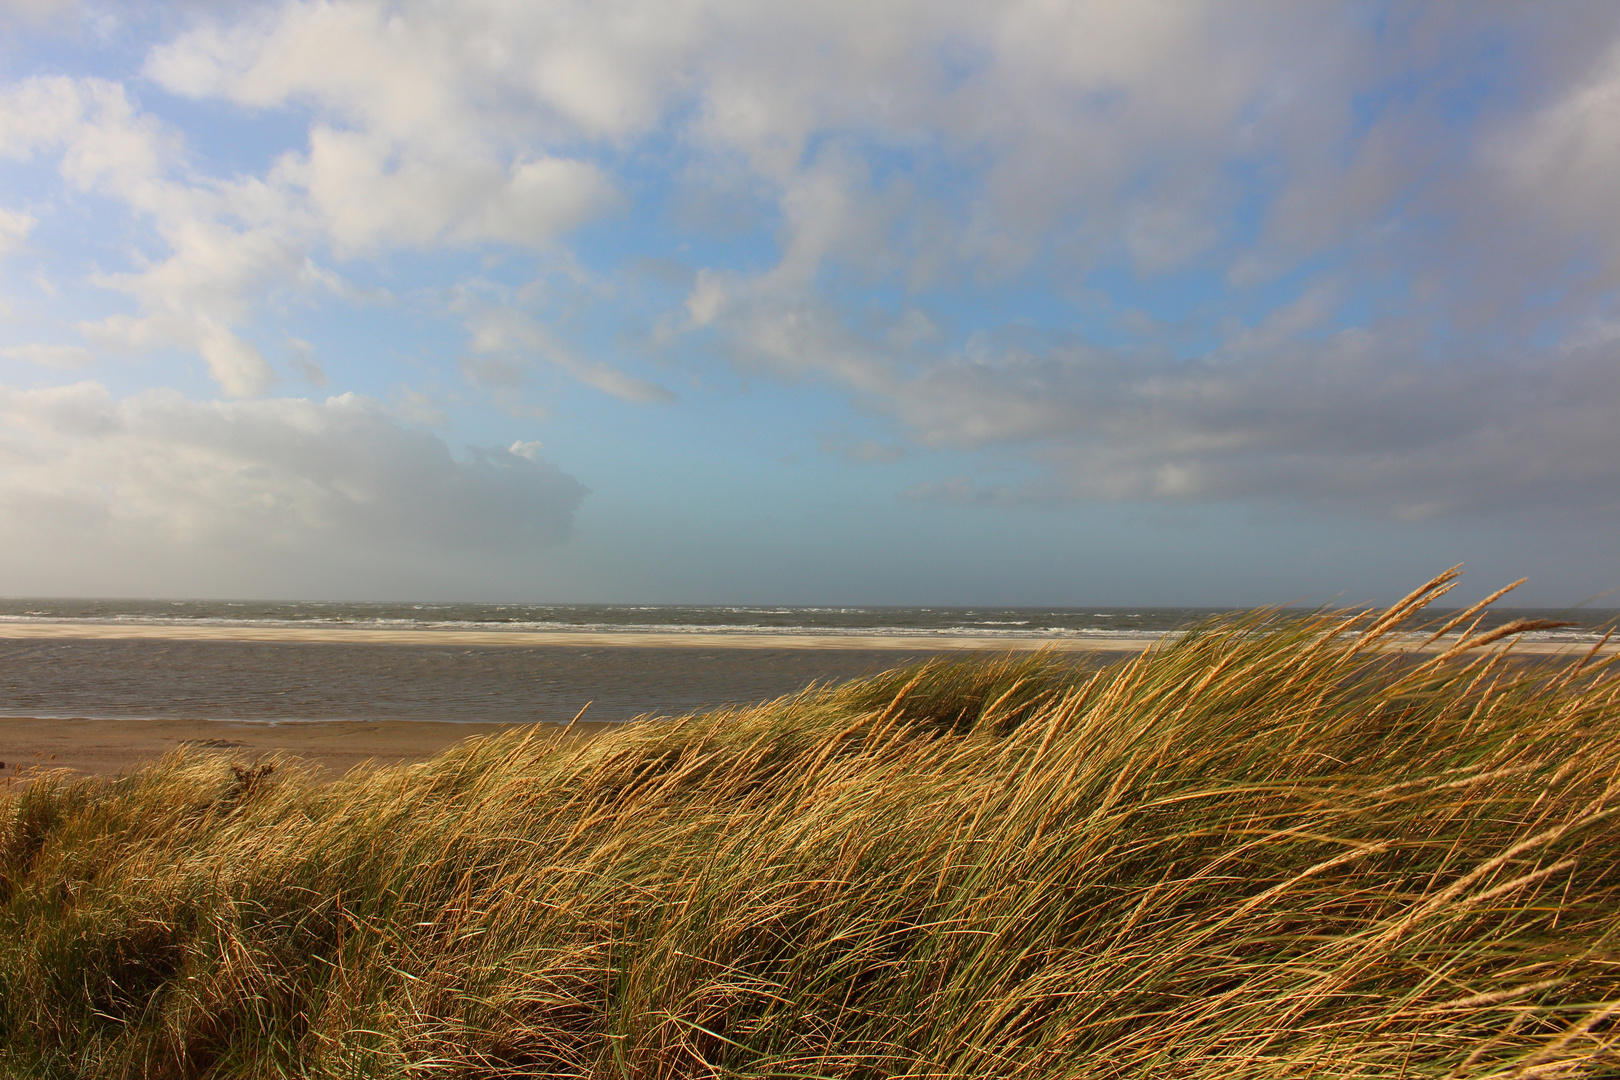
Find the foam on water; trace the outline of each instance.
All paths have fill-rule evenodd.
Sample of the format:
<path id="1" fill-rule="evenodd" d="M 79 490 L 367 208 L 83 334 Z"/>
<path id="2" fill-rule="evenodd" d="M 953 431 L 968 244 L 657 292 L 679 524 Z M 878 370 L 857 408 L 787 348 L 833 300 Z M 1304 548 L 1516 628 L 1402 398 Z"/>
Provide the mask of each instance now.
<path id="1" fill-rule="evenodd" d="M 106 624 L 228 626 L 329 626 L 380 629 L 449 629 L 667 633 L 928 635 L 1025 638 L 1034 637 L 1158 633 L 1185 628 L 1232 612 L 1228 609 L 1143 607 L 1137 608 L 942 607 L 722 605 L 711 606 L 593 605 L 117 600 L 33 600 L 0 600 L 0 622 L 67 621 Z M 1620 617 L 1614 609 L 1583 609 L 1570 612 L 1503 608 L 1486 615 L 1486 628 L 1522 617 L 1567 619 L 1580 625 L 1565 630 L 1540 632 L 1546 640 L 1576 640 L 1592 637 Z"/>

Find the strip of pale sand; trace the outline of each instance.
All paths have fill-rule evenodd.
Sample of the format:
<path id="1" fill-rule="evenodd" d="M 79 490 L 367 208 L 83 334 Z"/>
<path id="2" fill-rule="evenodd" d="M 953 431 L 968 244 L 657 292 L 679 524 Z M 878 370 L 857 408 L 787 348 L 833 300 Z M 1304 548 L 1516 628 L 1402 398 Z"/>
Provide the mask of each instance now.
<path id="1" fill-rule="evenodd" d="M 476 630 L 445 628 L 408 630 L 320 625 L 184 625 L 30 621 L 0 623 L 0 639 L 162 640 L 284 642 L 461 646 L 683 648 L 890 650 L 900 652 L 1000 652 L 1048 649 L 1069 652 L 1140 653 L 1168 636 L 1155 633 L 1028 637 L 939 634 L 787 634 L 720 632 L 655 632 L 587 630 Z M 1522 656 L 1578 656 L 1591 649 L 1590 643 L 1522 640 L 1512 641 L 1512 653 Z M 1381 648 L 1385 651 L 1417 650 L 1418 638 L 1395 637 Z M 1455 637 L 1450 636 L 1420 651 L 1437 653 L 1455 644 Z M 1608 642 L 1599 651 L 1606 655 L 1620 650 L 1620 640 Z"/>
<path id="2" fill-rule="evenodd" d="M 144 765 L 183 745 L 252 762 L 277 755 L 320 766 L 331 777 L 365 764 L 384 765 L 422 761 L 467 738 L 491 734 L 515 725 L 421 721 L 338 721 L 277 724 L 192 720 L 0 718 L 0 778 L 25 777 L 32 768 L 69 769 L 82 774 L 111 776 Z M 616 725 L 580 721 L 569 730 L 569 738 L 592 736 Z M 568 725 L 540 724 L 541 735 L 563 731 Z"/>

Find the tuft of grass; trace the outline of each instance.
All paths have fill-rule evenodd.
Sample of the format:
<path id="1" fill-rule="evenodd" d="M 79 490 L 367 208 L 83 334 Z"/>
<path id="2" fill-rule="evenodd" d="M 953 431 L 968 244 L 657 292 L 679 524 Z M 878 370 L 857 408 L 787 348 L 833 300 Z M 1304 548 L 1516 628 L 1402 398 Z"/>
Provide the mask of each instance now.
<path id="1" fill-rule="evenodd" d="M 112 782 L 42 774 L 0 803 L 0 1070 L 26 1077 L 1220 1077 L 1563 1077 L 1620 1075 L 1620 683 L 1607 663 L 1518 664 L 1485 634 L 1455 642 L 1444 660 L 1390 651 L 1391 632 L 1449 585 L 1445 574 L 1384 616 L 1259 614 L 1210 626 L 1112 667 L 1083 667 L 1055 656 L 935 662 L 746 709 L 637 723 L 589 742 L 556 742 L 529 729 L 465 744 L 421 765 L 358 772 L 329 784 L 285 761 L 273 772 L 186 750 Z"/>

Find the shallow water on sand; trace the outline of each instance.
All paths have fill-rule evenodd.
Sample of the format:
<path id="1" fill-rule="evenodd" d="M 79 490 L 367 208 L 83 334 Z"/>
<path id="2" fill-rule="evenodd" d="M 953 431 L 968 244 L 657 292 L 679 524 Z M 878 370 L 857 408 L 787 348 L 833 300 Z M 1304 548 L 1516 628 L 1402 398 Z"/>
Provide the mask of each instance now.
<path id="1" fill-rule="evenodd" d="M 1038 640 L 1096 643 L 1181 629 L 1223 614 L 1213 609 L 1167 608 L 722 607 L 0 599 L 0 624 L 63 623 L 88 626 L 283 627 L 397 630 L 552 631 L 580 635 L 575 645 L 489 645 L 39 638 L 0 638 L 0 715 L 43 717 L 132 717 L 267 721 L 330 720 L 567 721 L 589 703 L 586 719 L 617 721 L 648 713 L 669 714 L 767 700 L 817 683 L 836 682 L 899 666 L 933 653 L 859 647 L 860 637 L 938 641 L 941 652 L 970 639 L 1027 646 Z M 1531 634 L 1529 638 L 1579 644 L 1615 618 L 1615 611 L 1548 612 L 1502 609 L 1486 616 L 1486 627 L 1518 617 L 1563 617 L 1582 623 L 1571 629 Z M 701 634 L 729 638 L 852 635 L 851 648 L 712 648 L 699 644 Z M 591 644 L 645 631 L 692 637 L 684 649 Z"/>
<path id="2" fill-rule="evenodd" d="M 585 720 L 623 720 L 649 713 L 672 715 L 730 704 L 748 704 L 795 692 L 811 684 L 841 681 L 895 667 L 932 654 L 887 650 L 523 647 L 468 648 L 415 645 L 208 641 L 0 640 L 0 716 L 211 719 L 275 722 L 318 720 L 422 720 L 512 722 L 567 721 L 584 709 Z"/>

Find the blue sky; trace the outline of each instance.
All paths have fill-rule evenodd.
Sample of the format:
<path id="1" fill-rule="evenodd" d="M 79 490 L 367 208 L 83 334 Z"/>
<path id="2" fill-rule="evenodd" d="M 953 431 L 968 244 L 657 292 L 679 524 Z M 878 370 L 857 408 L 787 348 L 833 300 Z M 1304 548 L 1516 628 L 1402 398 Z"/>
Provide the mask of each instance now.
<path id="1" fill-rule="evenodd" d="M 718 0 L 114 5 L 0 2 L 0 591 L 7 594 L 815 603 L 1215 604 L 1387 600 L 1458 561 L 1474 595 L 1527 575 L 1520 603 L 1563 606 L 1620 585 L 1620 9 L 1613 4 L 948 2 L 770 3 Z"/>

